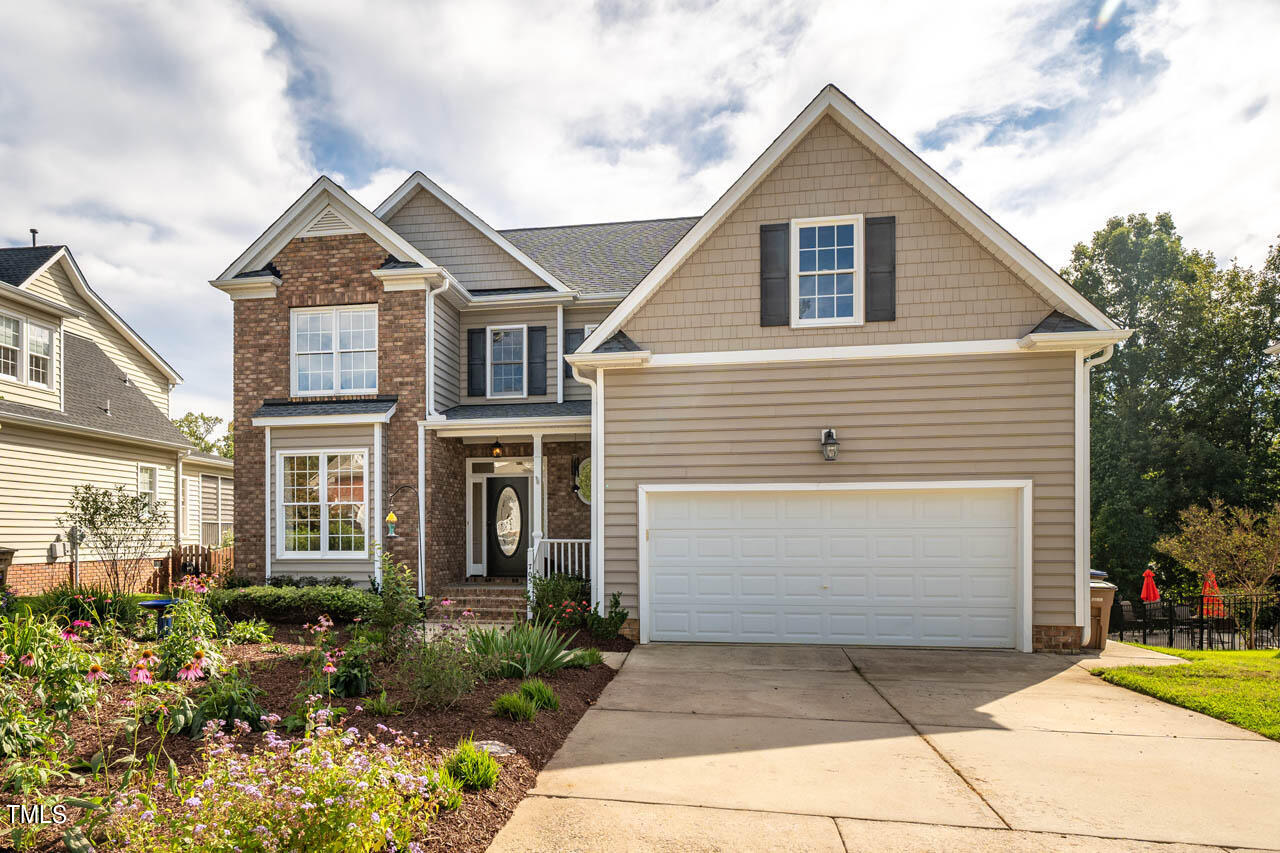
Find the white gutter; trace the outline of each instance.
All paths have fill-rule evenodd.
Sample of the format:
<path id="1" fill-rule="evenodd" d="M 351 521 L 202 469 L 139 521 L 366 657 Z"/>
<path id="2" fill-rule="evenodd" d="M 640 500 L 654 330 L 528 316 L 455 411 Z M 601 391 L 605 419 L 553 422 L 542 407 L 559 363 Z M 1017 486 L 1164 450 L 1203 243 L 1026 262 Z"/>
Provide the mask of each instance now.
<path id="1" fill-rule="evenodd" d="M 603 533 L 604 510 L 603 479 L 604 457 L 604 432 L 603 428 L 604 402 L 604 372 L 597 369 L 592 377 L 588 378 L 581 367 L 570 359 L 574 378 L 590 387 L 592 404 L 590 419 L 591 452 L 590 555 L 590 565 L 593 606 L 598 612 L 603 612 L 604 591 L 603 586 L 604 540 Z"/>
<path id="2" fill-rule="evenodd" d="M 426 293 L 424 343 L 426 358 L 425 374 L 424 378 L 426 392 L 425 409 L 427 418 L 436 417 L 435 398 L 434 365 L 435 361 L 434 352 L 434 303 L 435 297 L 448 291 L 453 284 L 451 277 L 446 277 L 439 287 L 428 287 Z M 418 460 L 422 461 L 420 452 Z"/>
<path id="3" fill-rule="evenodd" d="M 1100 355 L 1087 358 L 1082 351 L 1076 370 L 1076 480 L 1075 497 L 1076 531 L 1076 565 L 1078 576 L 1076 609 L 1082 633 L 1082 646 L 1088 646 L 1092 638 L 1091 601 L 1091 472 L 1090 409 L 1090 372 L 1093 367 L 1106 363 L 1114 356 L 1115 346 L 1113 342 L 1105 346 Z"/>

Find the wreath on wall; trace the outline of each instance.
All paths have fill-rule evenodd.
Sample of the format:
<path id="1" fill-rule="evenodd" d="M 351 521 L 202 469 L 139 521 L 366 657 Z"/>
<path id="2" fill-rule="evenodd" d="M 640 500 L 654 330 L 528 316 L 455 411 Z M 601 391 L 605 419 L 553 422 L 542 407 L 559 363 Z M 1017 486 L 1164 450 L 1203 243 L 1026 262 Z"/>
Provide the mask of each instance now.
<path id="1" fill-rule="evenodd" d="M 589 505 L 591 502 L 591 460 L 588 458 L 579 463 L 574 482 L 574 490 L 580 500 L 584 503 Z"/>

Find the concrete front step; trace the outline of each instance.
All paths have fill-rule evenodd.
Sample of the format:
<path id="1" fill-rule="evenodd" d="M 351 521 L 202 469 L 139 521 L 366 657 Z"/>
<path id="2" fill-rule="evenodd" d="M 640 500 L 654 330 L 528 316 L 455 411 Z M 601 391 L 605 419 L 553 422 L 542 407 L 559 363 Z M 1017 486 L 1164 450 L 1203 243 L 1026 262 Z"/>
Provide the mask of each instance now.
<path id="1" fill-rule="evenodd" d="M 510 621 L 513 613 L 522 618 L 526 611 L 525 592 L 526 588 L 523 581 L 504 581 L 495 581 L 452 584 L 442 589 L 436 600 L 449 599 L 452 603 L 448 610 L 449 614 L 458 615 L 464 610 L 472 610 L 473 617 L 480 621 Z M 444 609 L 438 607 L 434 615 L 439 617 L 444 615 Z"/>

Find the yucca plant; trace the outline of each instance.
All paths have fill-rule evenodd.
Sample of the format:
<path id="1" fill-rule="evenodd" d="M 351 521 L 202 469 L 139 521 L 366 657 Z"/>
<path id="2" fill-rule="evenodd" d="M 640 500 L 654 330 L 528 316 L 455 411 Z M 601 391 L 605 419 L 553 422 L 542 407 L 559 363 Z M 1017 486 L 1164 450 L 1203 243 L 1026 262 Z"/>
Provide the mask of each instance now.
<path id="1" fill-rule="evenodd" d="M 485 662 L 485 668 L 502 678 L 527 678 L 538 674 L 555 672 L 568 664 L 574 655 L 566 648 L 573 637 L 562 637 L 553 627 L 530 623 L 522 623 L 505 630 L 496 627 L 487 629 L 473 628 L 468 635 L 468 647 L 475 656 Z"/>

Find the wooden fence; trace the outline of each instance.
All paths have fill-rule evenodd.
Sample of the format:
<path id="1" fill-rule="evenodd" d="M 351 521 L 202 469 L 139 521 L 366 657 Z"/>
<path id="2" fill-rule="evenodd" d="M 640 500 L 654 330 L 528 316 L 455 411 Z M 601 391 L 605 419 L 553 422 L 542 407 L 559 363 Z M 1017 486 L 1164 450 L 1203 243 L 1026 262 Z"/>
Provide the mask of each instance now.
<path id="1" fill-rule="evenodd" d="M 193 545 L 172 548 L 167 561 L 168 577 L 174 582 L 185 576 L 198 574 L 211 575 L 222 580 L 231 573 L 234 565 L 234 545 L 216 548 Z"/>

